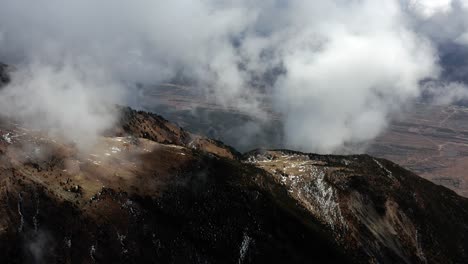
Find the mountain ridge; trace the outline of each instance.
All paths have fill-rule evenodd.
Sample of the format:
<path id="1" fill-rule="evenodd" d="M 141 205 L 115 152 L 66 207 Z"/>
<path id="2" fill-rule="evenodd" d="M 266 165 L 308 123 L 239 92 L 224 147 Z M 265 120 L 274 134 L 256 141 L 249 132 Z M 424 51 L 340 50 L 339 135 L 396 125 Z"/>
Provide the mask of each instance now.
<path id="1" fill-rule="evenodd" d="M 256 150 L 239 156 L 223 146 L 202 137 L 196 137 L 202 144 L 189 144 L 192 140 L 187 133 L 154 115 L 125 108 L 127 115 L 97 143 L 91 154 L 82 155 L 69 144 L 59 142 L 35 131 L 26 131 L 9 122 L 1 122 L 0 154 L 2 215 L 0 219 L 0 253 L 13 263 L 43 263 L 159 262 L 231 263 L 276 262 L 288 261 L 300 263 L 314 259 L 324 263 L 395 263 L 458 263 L 466 259 L 468 209 L 468 200 L 443 187 L 435 185 L 388 161 L 365 155 L 343 156 L 309 154 L 285 150 Z M 24 259 L 13 260 L 19 253 Z M 64 220 L 58 222 L 50 217 Z"/>
<path id="2" fill-rule="evenodd" d="M 321 263 L 461 263 L 468 261 L 468 200 L 448 189 L 429 182 L 389 161 L 366 155 L 343 156 L 310 154 L 287 150 L 255 150 L 242 154 L 218 141 L 189 133 L 158 115 L 117 105 L 119 117 L 114 127 L 106 131 L 88 151 L 82 152 L 73 144 L 52 137 L 44 131 L 29 129 L 7 118 L 0 117 L 0 256 L 3 263 L 211 263 L 301 263 L 314 261 Z"/>

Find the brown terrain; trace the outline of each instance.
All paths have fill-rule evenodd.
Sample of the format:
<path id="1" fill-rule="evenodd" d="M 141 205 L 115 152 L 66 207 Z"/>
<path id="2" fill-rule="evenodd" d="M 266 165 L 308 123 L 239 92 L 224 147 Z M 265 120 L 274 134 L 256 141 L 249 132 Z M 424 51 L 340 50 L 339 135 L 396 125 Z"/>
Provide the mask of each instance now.
<path id="1" fill-rule="evenodd" d="M 66 142 L 14 120 L 0 117 L 0 263 L 312 263 L 466 263 L 468 259 L 468 200 L 448 189 L 430 182 L 389 161 L 365 155 L 344 156 L 307 154 L 285 150 L 252 151 L 242 155 L 220 142 L 189 133 L 157 115 L 118 106 L 121 119 L 106 134 L 100 137 L 90 149 L 80 150 L 77 143 Z"/>
<path id="2" fill-rule="evenodd" d="M 0 122 L 0 255 L 5 263 L 208 263 L 308 262 L 335 263 L 461 263 L 467 260 L 468 200 L 443 187 L 431 183 L 388 161 L 366 156 L 323 156 L 287 151 L 256 151 L 239 156 L 220 143 L 213 145 L 212 141 L 198 136 L 199 145 L 191 144 L 190 135 L 156 115 L 121 107 L 122 120 L 87 152 L 79 151 L 74 144 L 61 142 L 42 133 L 6 119 Z"/>
<path id="3" fill-rule="evenodd" d="M 448 236 L 443 226 L 448 225 L 459 226 L 462 230 L 468 227 L 451 217 L 468 211 L 464 207 L 467 200 L 444 188 L 433 184 L 405 170 L 391 162 L 365 155 L 353 156 L 325 156 L 281 150 L 277 151 L 255 151 L 246 155 L 248 162 L 270 173 L 274 181 L 282 185 L 293 199 L 310 214 L 327 227 L 339 245 L 361 262 L 376 263 L 444 263 L 453 261 L 440 258 L 442 254 L 439 250 L 443 247 L 465 251 L 467 241 L 464 234 L 459 238 Z M 454 206 L 459 208 L 464 212 L 456 212 Z M 464 261 L 463 258 L 454 261 Z"/>

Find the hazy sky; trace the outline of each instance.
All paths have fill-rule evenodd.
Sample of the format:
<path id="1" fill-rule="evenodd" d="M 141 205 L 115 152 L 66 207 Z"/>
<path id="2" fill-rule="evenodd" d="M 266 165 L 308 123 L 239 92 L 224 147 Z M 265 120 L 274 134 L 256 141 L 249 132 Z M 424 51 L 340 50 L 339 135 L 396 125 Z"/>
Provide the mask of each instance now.
<path id="1" fill-rule="evenodd" d="M 265 90 L 273 99 L 273 109 L 285 117 L 285 145 L 291 148 L 317 152 L 331 152 L 339 150 L 344 144 L 360 144 L 370 141 L 385 129 L 388 123 L 402 108 L 426 91 L 437 96 L 438 102 L 447 103 L 466 96 L 466 90 L 463 84 L 443 82 L 440 77 L 444 70 L 439 63 L 440 45 L 449 43 L 468 46 L 468 0 L 380 0 L 266 0 L 262 1 L 232 0 L 173 0 L 169 1 L 137 0 L 42 0 L 0 0 L 0 60 L 16 65 L 18 69 L 12 84 L 0 93 L 0 111 L 7 112 L 33 122 L 40 113 L 44 120 L 38 123 L 56 133 L 61 133 L 75 141 L 91 138 L 112 124 L 115 116 L 102 105 L 107 102 L 125 103 L 129 95 L 125 84 L 134 82 L 157 83 L 171 78 L 181 73 L 193 79 L 199 89 L 220 104 L 248 112 L 254 116 L 265 116 L 259 107 L 259 90 L 251 86 L 252 79 L 279 68 L 282 73 Z M 434 79 L 431 85 L 421 85 L 422 80 Z"/>

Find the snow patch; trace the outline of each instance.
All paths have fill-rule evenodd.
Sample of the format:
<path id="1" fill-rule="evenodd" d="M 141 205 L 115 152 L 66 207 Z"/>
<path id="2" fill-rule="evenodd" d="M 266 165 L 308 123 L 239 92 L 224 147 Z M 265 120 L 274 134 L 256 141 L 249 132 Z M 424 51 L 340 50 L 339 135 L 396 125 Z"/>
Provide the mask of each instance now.
<path id="1" fill-rule="evenodd" d="M 424 253 L 422 248 L 421 239 L 419 237 L 419 233 L 417 229 L 416 228 L 415 238 L 416 242 L 417 254 L 422 262 L 425 263 L 427 263 L 427 260 Z"/>
<path id="2" fill-rule="evenodd" d="M 347 228 L 340 207 L 338 194 L 334 186 L 327 181 L 326 176 L 326 168 L 322 165 L 327 164 L 323 161 L 311 160 L 309 156 L 305 155 L 293 154 L 288 155 L 283 153 L 280 155 L 265 155 L 259 154 L 249 157 L 247 162 L 252 163 L 270 172 L 278 179 L 279 183 L 287 188 L 289 195 L 302 203 L 307 208 L 320 218 L 323 223 L 329 225 L 336 233 Z"/>
<path id="3" fill-rule="evenodd" d="M 121 152 L 121 149 L 117 147 L 115 147 L 115 146 L 111 148 L 111 152 L 115 154 L 116 153 Z"/>
<path id="4" fill-rule="evenodd" d="M 7 133 L 2 136 L 2 137 L 4 140 L 5 141 L 9 144 L 12 144 L 12 140 L 10 136 L 10 133 Z"/>
<path id="5" fill-rule="evenodd" d="M 333 186 L 326 181 L 325 176 L 325 172 L 321 170 L 316 167 L 311 167 L 311 175 L 313 180 L 308 183 L 302 188 L 301 188 L 304 192 L 307 199 L 305 199 L 317 212 L 330 227 L 335 230 L 335 227 L 341 224 L 344 226 L 344 221 L 338 201 L 338 198 L 335 190 Z M 309 202 L 314 200 L 314 203 Z"/>
<path id="6" fill-rule="evenodd" d="M 17 206 L 18 212 L 20 216 L 20 224 L 18 230 L 20 232 L 22 232 L 24 227 L 24 216 L 22 212 L 22 208 L 23 198 L 20 192 L 18 195 L 18 201 Z"/>
<path id="7" fill-rule="evenodd" d="M 247 252 L 248 250 L 252 239 L 246 234 L 248 233 L 244 233 L 243 241 L 242 241 L 240 249 L 240 254 L 238 263 L 240 264 L 243 263 L 244 260 Z"/>
<path id="8" fill-rule="evenodd" d="M 94 263 L 95 261 L 96 263 L 95 255 L 96 251 L 96 247 L 95 245 L 91 245 L 89 253 L 90 256 Z"/>
<path id="9" fill-rule="evenodd" d="M 379 161 L 375 159 L 373 159 L 376 164 L 382 169 L 384 170 L 389 178 L 393 178 L 393 175 L 391 171 L 389 170 L 384 166 Z"/>
<path id="10" fill-rule="evenodd" d="M 68 237 L 66 237 L 64 243 L 65 241 L 65 245 L 67 248 L 71 248 L 72 244 L 72 239 Z"/>

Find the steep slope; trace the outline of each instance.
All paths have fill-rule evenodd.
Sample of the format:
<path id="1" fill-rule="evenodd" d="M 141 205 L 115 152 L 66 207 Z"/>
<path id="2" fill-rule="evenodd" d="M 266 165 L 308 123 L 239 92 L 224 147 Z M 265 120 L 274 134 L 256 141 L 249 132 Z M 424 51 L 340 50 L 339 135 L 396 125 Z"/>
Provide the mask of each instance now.
<path id="1" fill-rule="evenodd" d="M 363 262 L 375 263 L 464 263 L 468 258 L 468 226 L 466 222 L 468 215 L 468 200 L 445 188 L 435 185 L 388 161 L 374 158 L 366 155 L 356 156 L 325 156 L 306 154 L 288 151 L 257 151 L 246 155 L 248 162 L 269 172 L 276 182 L 287 189 L 289 195 L 308 211 L 308 217 L 318 219 L 348 253 Z"/>
<path id="2" fill-rule="evenodd" d="M 458 263 L 467 261 L 468 201 L 449 190 L 431 183 L 387 161 L 365 156 L 323 156 L 284 151 L 256 151 L 237 158 L 217 154 L 213 151 L 190 144 L 192 136 L 158 116 L 125 108 L 126 117 L 87 153 L 78 152 L 74 146 L 59 142 L 38 131 L 30 131 L 4 119 L 0 124 L 0 255 L 3 263 L 211 263 L 301 263 L 314 261 L 320 263 Z M 216 153 L 233 153 L 220 143 L 199 138 L 223 150 Z"/>
<path id="3" fill-rule="evenodd" d="M 56 142 L 39 133 L 22 129 L 11 124 L 2 124 L 0 146 L 0 255 L 3 263 L 213 263 L 232 263 L 285 262 L 302 263 L 313 259 L 327 261 L 348 262 L 332 240 L 324 237 L 319 228 L 311 229 L 288 211 L 297 209 L 280 206 L 267 191 L 257 185 L 255 179 L 267 176 L 264 172 L 252 166 L 187 147 L 169 144 L 162 144 L 142 138 L 116 137 L 103 137 L 91 152 L 87 154 L 77 152 L 73 146 Z"/>
<path id="4" fill-rule="evenodd" d="M 116 136 L 128 136 L 144 138 L 157 142 L 165 144 L 174 144 L 197 149 L 223 157 L 234 159 L 240 157 L 240 153 L 232 148 L 225 145 L 221 142 L 210 139 L 189 133 L 172 123 L 171 123 L 162 117 L 152 113 L 141 111 L 135 111 L 127 107 L 116 107 L 120 117 L 117 125 L 106 133 L 107 135 Z"/>

